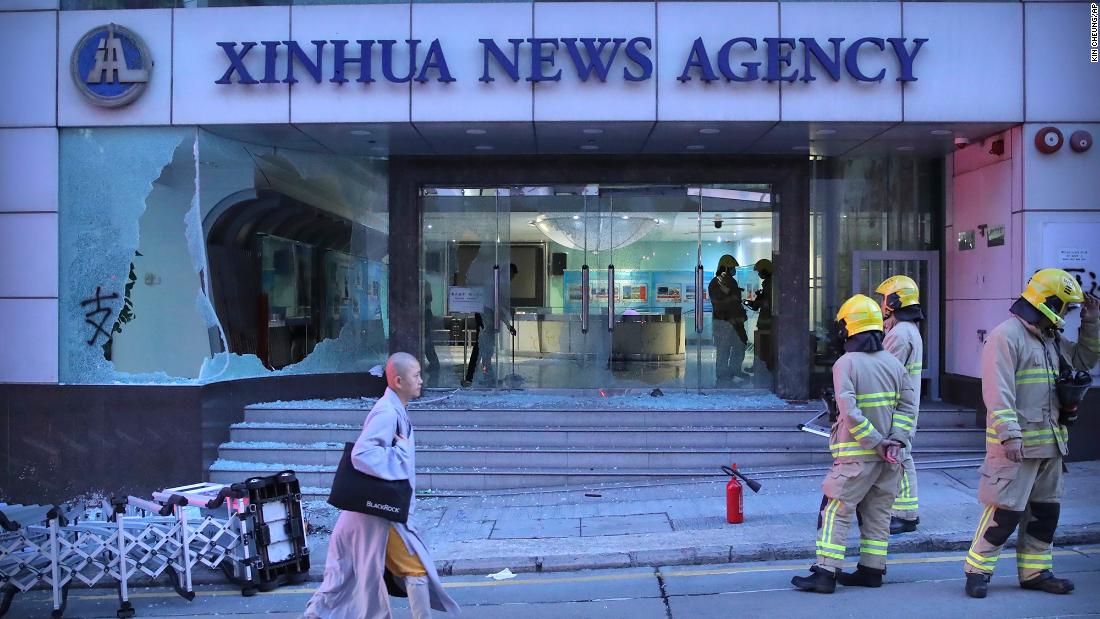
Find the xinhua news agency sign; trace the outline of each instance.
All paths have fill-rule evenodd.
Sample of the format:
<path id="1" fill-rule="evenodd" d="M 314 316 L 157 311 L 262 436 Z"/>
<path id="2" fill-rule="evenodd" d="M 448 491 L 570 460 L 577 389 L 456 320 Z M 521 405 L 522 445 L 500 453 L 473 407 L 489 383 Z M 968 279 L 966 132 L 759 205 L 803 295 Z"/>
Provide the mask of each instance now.
<path id="1" fill-rule="evenodd" d="M 679 82 L 725 80 L 731 82 L 813 82 L 820 76 L 839 82 L 843 73 L 860 82 L 882 82 L 889 62 L 898 66 L 897 82 L 917 81 L 913 66 L 926 38 L 829 38 L 823 42 L 815 38 L 735 37 L 709 49 L 700 38 L 695 39 L 690 48 L 685 50 L 683 64 L 676 68 Z M 381 80 L 393 83 L 438 81 L 448 83 L 474 76 L 455 76 L 449 67 L 445 51 L 437 38 L 429 42 L 413 39 L 404 41 L 388 40 L 341 40 L 216 42 L 225 54 L 227 65 L 216 84 L 295 84 L 301 78 L 342 84 L 351 81 L 368 84 Z M 580 81 L 619 79 L 637 83 L 651 79 L 654 73 L 653 42 L 651 38 L 572 38 L 479 39 L 483 68 L 476 80 L 487 83 L 500 79 L 535 82 L 561 81 L 564 71 L 575 72 Z M 262 58 L 262 73 L 254 73 L 245 63 L 258 57 Z M 375 73 L 375 58 L 380 56 L 381 75 Z"/>

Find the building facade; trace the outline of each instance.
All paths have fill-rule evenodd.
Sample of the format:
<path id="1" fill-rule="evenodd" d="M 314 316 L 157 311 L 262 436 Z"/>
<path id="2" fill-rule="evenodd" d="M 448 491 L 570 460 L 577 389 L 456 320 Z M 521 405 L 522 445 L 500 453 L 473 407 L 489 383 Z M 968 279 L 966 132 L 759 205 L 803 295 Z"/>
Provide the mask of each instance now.
<path id="1" fill-rule="evenodd" d="M 788 399 L 812 398 L 834 359 L 832 318 L 843 299 L 901 271 L 921 282 L 927 311 L 925 377 L 929 394 L 972 404 L 983 335 L 1000 321 L 1032 272 L 1047 265 L 1071 269 L 1094 294 L 1100 264 L 1100 153 L 1090 145 L 1100 130 L 1100 66 L 1097 62 L 1095 2 L 661 2 L 333 3 L 80 0 L 9 0 L 0 7 L 0 49 L 10 62 L 0 112 L 0 315 L 8 328 L 0 358 L 9 449 L 25 435 L 45 439 L 36 419 L 68 420 L 89 405 L 101 423 L 170 424 L 188 453 L 210 453 L 212 438 L 241 402 L 288 397 L 333 397 L 360 393 L 364 374 L 393 350 L 415 350 L 431 368 L 430 384 L 439 387 L 766 389 Z M 732 378 L 719 367 L 723 348 L 707 290 L 722 256 L 733 255 L 746 309 L 732 368 L 752 375 Z"/>

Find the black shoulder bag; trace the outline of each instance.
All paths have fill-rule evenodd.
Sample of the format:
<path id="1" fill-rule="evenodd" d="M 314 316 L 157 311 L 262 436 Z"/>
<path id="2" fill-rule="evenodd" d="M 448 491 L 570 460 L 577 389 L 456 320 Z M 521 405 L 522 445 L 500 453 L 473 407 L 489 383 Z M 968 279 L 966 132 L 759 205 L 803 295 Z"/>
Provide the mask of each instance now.
<path id="1" fill-rule="evenodd" d="M 413 489 L 408 479 L 400 480 L 384 480 L 364 473 L 353 466 L 351 455 L 355 443 L 349 442 L 345 444 L 342 457 L 336 471 L 327 503 L 339 509 L 376 516 L 393 522 L 407 523 L 413 494 Z M 391 445 L 396 445 L 396 435 Z"/>

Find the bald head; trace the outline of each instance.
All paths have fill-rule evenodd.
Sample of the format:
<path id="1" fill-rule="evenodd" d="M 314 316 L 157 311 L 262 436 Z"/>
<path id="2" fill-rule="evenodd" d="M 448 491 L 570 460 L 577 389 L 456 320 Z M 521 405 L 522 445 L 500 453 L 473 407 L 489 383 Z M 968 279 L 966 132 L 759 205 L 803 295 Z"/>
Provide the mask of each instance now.
<path id="1" fill-rule="evenodd" d="M 393 391 L 406 403 L 420 396 L 422 383 L 419 361 L 411 354 L 403 352 L 396 352 L 389 357 L 386 364 L 385 371 L 388 386 Z"/>

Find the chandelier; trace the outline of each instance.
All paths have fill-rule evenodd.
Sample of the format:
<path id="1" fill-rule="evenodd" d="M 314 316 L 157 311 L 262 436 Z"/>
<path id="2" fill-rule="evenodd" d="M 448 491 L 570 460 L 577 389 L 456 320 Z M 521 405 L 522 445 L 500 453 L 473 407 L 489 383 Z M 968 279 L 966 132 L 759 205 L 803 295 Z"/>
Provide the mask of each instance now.
<path id="1" fill-rule="evenodd" d="M 582 216 L 567 214 L 539 214 L 532 223 L 545 236 L 550 240 L 569 249 L 602 252 L 622 248 L 642 239 L 655 228 L 665 222 L 652 214 L 638 213 L 623 214 L 601 213 Z"/>

